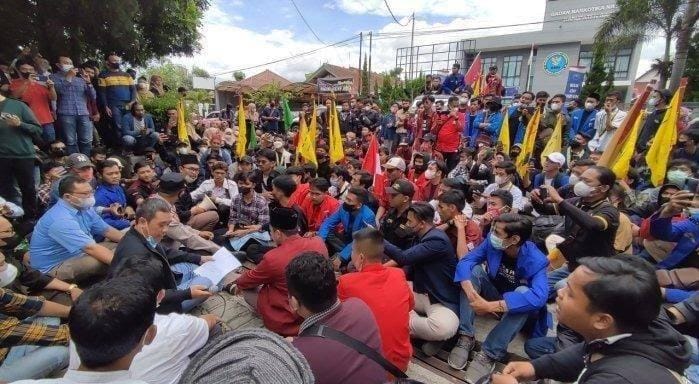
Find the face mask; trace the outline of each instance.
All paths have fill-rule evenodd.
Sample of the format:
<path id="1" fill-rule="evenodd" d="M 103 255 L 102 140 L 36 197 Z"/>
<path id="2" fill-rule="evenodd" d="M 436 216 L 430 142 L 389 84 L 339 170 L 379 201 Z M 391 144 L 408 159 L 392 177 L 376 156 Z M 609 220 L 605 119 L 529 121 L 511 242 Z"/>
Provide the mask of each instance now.
<path id="1" fill-rule="evenodd" d="M 340 187 L 341 183 L 339 178 L 333 178 L 335 179 L 330 179 L 330 184 L 335 187 L 338 188 Z"/>
<path id="2" fill-rule="evenodd" d="M 109 67 L 113 69 L 119 69 L 121 64 L 120 62 L 116 62 L 114 63 L 109 63 Z"/>
<path id="3" fill-rule="evenodd" d="M 204 146 L 201 146 L 199 149 L 199 151 L 200 153 L 208 150 L 208 147 Z"/>
<path id="4" fill-rule="evenodd" d="M 586 103 L 585 104 L 585 109 L 588 111 L 590 111 L 594 109 L 595 105 L 594 103 L 588 102 Z"/>
<path id="5" fill-rule="evenodd" d="M 508 247 L 504 244 L 504 239 L 502 239 L 498 237 L 491 233 L 489 237 L 491 245 L 496 249 L 499 250 L 504 250 Z"/>
<path id="6" fill-rule="evenodd" d="M 50 155 L 55 158 L 63 157 L 66 156 L 66 151 L 63 149 L 53 149 L 50 151 Z"/>
<path id="7" fill-rule="evenodd" d="M 61 69 L 65 72 L 67 72 L 73 69 L 75 67 L 71 64 L 63 64 L 62 66 L 61 64 Z"/>
<path id="8" fill-rule="evenodd" d="M 574 186 L 574 194 L 577 196 L 582 197 L 586 197 L 590 196 L 593 192 L 595 188 L 587 185 L 582 181 L 578 181 Z"/>
<path id="9" fill-rule="evenodd" d="M 87 197 L 82 199 L 80 204 L 80 208 L 85 209 L 91 209 L 95 204 L 96 203 L 94 195 L 90 197 Z"/>
<path id="10" fill-rule="evenodd" d="M 277 141 L 276 140 L 273 144 L 273 145 L 275 149 L 279 149 L 283 148 L 283 142 Z"/>
<path id="11" fill-rule="evenodd" d="M 426 168 L 424 164 L 420 165 L 414 165 L 413 167 L 416 173 L 420 173 L 424 172 Z"/>
<path id="12" fill-rule="evenodd" d="M 239 187 L 239 191 L 241 194 L 246 195 L 250 193 L 252 189 L 253 188 L 247 187 Z"/>
<path id="13" fill-rule="evenodd" d="M 2 268 L 0 272 L 0 287 L 4 288 L 12 283 L 18 275 L 18 271 L 16 267 L 12 264 L 6 263 Z"/>
<path id="14" fill-rule="evenodd" d="M 181 155 L 185 155 L 189 153 L 189 149 L 185 147 L 182 147 L 177 149 L 177 154 Z"/>
<path id="15" fill-rule="evenodd" d="M 349 203 L 343 203 L 343 205 L 342 206 L 345 211 L 350 212 L 354 212 L 356 210 L 356 206 L 348 204 Z"/>
<path id="16" fill-rule="evenodd" d="M 571 149 L 576 150 L 582 148 L 582 144 L 576 141 L 572 141 L 570 144 Z"/>
<path id="17" fill-rule="evenodd" d="M 521 103 L 519 102 L 515 102 L 511 104 L 511 106 L 517 108 L 521 106 Z"/>
<path id="18" fill-rule="evenodd" d="M 508 178 L 506 176 L 496 175 L 494 180 L 496 184 L 501 185 L 502 185 L 508 182 Z"/>
<path id="19" fill-rule="evenodd" d="M 188 176 L 184 176 L 184 179 L 186 183 L 193 183 L 195 182 L 197 178 L 196 177 Z"/>
<path id="20" fill-rule="evenodd" d="M 435 178 L 436 174 L 436 172 L 432 170 L 429 169 L 424 172 L 424 175 L 427 180 L 431 180 Z"/>
<path id="21" fill-rule="evenodd" d="M 667 172 L 667 179 L 669 183 L 678 185 L 679 186 L 684 186 L 685 183 L 688 176 L 684 171 L 678 170 L 672 170 Z"/>
<path id="22" fill-rule="evenodd" d="M 550 109 L 553 111 L 560 111 L 561 109 L 561 103 L 551 103 L 550 105 Z"/>
<path id="23" fill-rule="evenodd" d="M 29 78 L 31 74 L 30 72 L 20 72 L 22 77 L 22 78 L 26 79 L 30 79 Z"/>
<path id="24" fill-rule="evenodd" d="M 655 107 L 657 105 L 658 101 L 658 99 L 656 98 L 649 98 L 647 102 L 647 105 L 653 107 Z"/>
<path id="25" fill-rule="evenodd" d="M 577 175 L 573 174 L 571 174 L 569 178 L 569 184 L 572 185 L 576 185 L 580 179 L 579 178 Z"/>

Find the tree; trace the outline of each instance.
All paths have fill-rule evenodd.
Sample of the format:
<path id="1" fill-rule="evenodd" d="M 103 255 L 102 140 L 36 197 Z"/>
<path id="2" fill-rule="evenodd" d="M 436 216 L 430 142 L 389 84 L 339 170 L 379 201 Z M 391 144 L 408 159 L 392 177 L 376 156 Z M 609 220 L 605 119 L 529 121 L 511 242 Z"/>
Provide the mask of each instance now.
<path id="1" fill-rule="evenodd" d="M 233 76 L 236 81 L 240 81 L 242 80 L 246 77 L 244 72 L 240 71 L 235 71 L 233 74 Z"/>
<path id="2" fill-rule="evenodd" d="M 608 49 L 615 49 L 634 45 L 638 41 L 656 38 L 660 32 L 665 39 L 664 55 L 661 59 L 663 66 L 669 66 L 670 61 L 670 50 L 673 38 L 677 38 L 675 58 L 671 78 L 671 88 L 676 88 L 679 83 L 679 76 L 683 72 L 687 56 L 688 42 L 699 15 L 697 8 L 697 0 L 617 0 L 617 10 L 607 16 L 595 35 L 595 43 L 597 47 Z M 660 77 L 659 88 L 665 88 L 668 77 Z"/>
<path id="3" fill-rule="evenodd" d="M 688 58 L 683 77 L 688 77 L 688 84 L 685 96 L 685 100 L 688 101 L 699 102 L 699 32 L 694 34 L 694 35 L 690 43 L 688 53 Z"/>
<path id="4" fill-rule="evenodd" d="M 360 94 L 364 96 L 368 95 L 369 92 L 370 78 L 368 70 L 368 65 L 366 53 L 364 57 L 363 67 L 361 71 L 361 87 Z"/>
<path id="5" fill-rule="evenodd" d="M 181 65 L 172 63 L 170 60 L 161 60 L 154 65 L 147 66 L 144 74 L 148 79 L 152 75 L 160 75 L 163 79 L 163 83 L 171 89 L 175 90 L 179 87 L 185 87 L 191 90 L 192 86 L 192 79 L 190 73 L 187 68 Z"/>
<path id="6" fill-rule="evenodd" d="M 209 0 L 122 0 L 118 2 L 100 1 L 41 0 L 2 0 L 0 4 L 0 14 L 5 16 L 3 20 L 3 30 L 12 32 L 0 34 L 0 56 L 11 58 L 17 55 L 16 46 L 30 46 L 54 63 L 58 55 L 68 55 L 77 63 L 90 59 L 102 61 L 106 53 L 114 52 L 120 55 L 133 66 L 142 66 L 150 60 L 168 55 L 191 55 L 199 49 L 200 34 L 198 30 L 202 23 L 203 15 L 209 4 Z"/>
<path id="7" fill-rule="evenodd" d="M 672 67 L 672 61 L 665 62 L 661 59 L 654 59 L 654 61 L 651 65 L 651 70 L 656 71 L 659 75 L 661 79 L 669 79 L 671 75 Z"/>
<path id="8" fill-rule="evenodd" d="M 205 70 L 199 67 L 195 66 L 194 66 L 191 71 L 192 75 L 198 77 L 207 78 L 211 78 L 210 74 Z"/>
<path id="9" fill-rule="evenodd" d="M 596 93 L 603 97 L 607 94 L 602 85 L 609 77 L 606 67 L 606 56 L 604 48 L 598 46 L 594 48 L 591 68 L 589 70 L 586 75 L 585 83 L 581 91 L 581 95 L 584 96 L 588 95 L 592 93 Z M 613 70 L 609 72 L 613 74 Z"/>
<path id="10" fill-rule="evenodd" d="M 283 96 L 284 98 L 291 99 L 297 96 L 291 92 L 283 91 L 280 83 L 273 82 L 273 83 L 265 85 L 256 91 L 254 91 L 249 95 L 252 102 L 259 106 L 263 106 L 271 100 L 281 100 Z"/>

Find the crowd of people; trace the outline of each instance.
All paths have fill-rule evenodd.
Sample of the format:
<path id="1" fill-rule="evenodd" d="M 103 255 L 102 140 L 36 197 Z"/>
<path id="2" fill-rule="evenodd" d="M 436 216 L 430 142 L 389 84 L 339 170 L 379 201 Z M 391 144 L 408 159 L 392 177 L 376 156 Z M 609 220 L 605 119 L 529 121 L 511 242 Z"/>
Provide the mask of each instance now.
<path id="1" fill-rule="evenodd" d="M 297 154 L 298 132 L 285 126 L 278 100 L 271 100 L 258 112 L 254 103 L 245 108 L 247 150 L 238 152 L 239 129 L 236 108 L 229 104 L 215 123 L 188 117 L 187 141 L 177 135 L 178 109 L 174 105 L 161 120 L 150 115 L 141 100 L 162 96 L 168 89 L 157 75 L 148 80 L 126 71 L 118 54 L 107 54 L 104 63 L 89 61 L 76 68 L 69 57 L 58 57 L 53 65 L 28 49 L 12 62 L 0 62 L 0 302 L 1 318 L 0 381 L 30 383 L 193 383 L 198 382 L 325 383 L 411 382 L 406 375 L 415 348 L 428 357 L 445 350 L 450 367 L 464 371 L 467 383 L 491 376 L 492 383 L 507 384 L 543 379 L 583 383 L 681 383 L 684 377 L 699 384 L 697 337 L 699 270 L 699 124 L 678 122 L 678 136 L 661 185 L 651 183 L 645 156 L 673 96 L 666 90 L 653 91 L 628 174 L 622 178 L 598 161 L 625 117 L 624 98 L 617 91 L 570 100 L 561 94 L 524 91 L 504 106 L 497 67 L 490 68 L 483 93 L 473 98 L 457 64 L 448 77 L 427 79 L 425 94 L 414 108 L 409 99 L 396 100 L 383 112 L 374 98 L 352 97 L 338 104 L 344 159 L 330 161 L 331 98 L 318 121 L 314 163 Z M 194 272 L 224 247 L 245 265 L 217 282 Z M 520 168 L 525 131 L 533 115 L 541 116 L 533 152 L 524 173 Z M 510 361 L 509 345 L 520 334 L 529 362 Z M 476 340 L 476 319 L 487 315 L 498 320 L 483 340 Z M 558 123 L 563 126 L 558 151 L 543 153 Z M 501 127 L 509 125 L 509 151 L 502 150 Z M 313 109 L 306 104 L 298 117 L 311 124 Z M 381 174 L 369 166 L 371 158 L 380 164 Z M 435 100 L 437 92 L 450 95 L 447 101 Z"/>

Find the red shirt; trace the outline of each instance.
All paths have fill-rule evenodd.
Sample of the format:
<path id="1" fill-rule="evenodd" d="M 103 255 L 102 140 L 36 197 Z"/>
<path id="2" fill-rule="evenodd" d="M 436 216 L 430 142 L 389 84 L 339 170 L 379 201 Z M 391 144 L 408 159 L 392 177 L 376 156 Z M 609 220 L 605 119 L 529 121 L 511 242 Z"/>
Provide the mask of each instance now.
<path id="1" fill-rule="evenodd" d="M 304 238 L 298 235 L 290 237 L 279 246 L 267 252 L 260 263 L 253 269 L 246 272 L 236 281 L 237 286 L 243 289 L 252 289 L 261 285 L 257 301 L 257 312 L 261 315 L 265 327 L 270 330 L 283 336 L 296 336 L 302 319 L 290 309 L 288 302 L 288 290 L 285 275 L 285 269 L 291 260 L 304 251 L 315 251 L 327 257 L 328 252 L 323 240 L 318 237 Z"/>
<path id="2" fill-rule="evenodd" d="M 300 206 L 307 220 L 309 231 L 318 231 L 323 221 L 328 217 L 337 211 L 340 204 L 339 201 L 326 194 L 323 201 L 320 205 L 314 205 L 310 198 L 305 199 Z"/>
<path id="3" fill-rule="evenodd" d="M 42 125 L 52 123 L 54 120 L 50 108 L 50 93 L 46 87 L 35 82 L 30 84 L 22 95 L 21 100 L 27 104 L 34 114 L 38 122 Z M 21 88 L 26 80 L 20 79 L 13 79 L 10 85 L 10 91 L 14 93 L 16 91 Z"/>
<path id="4" fill-rule="evenodd" d="M 359 272 L 344 275 L 339 278 L 338 289 L 338 297 L 342 301 L 352 297 L 359 298 L 367 304 L 373 313 L 379 328 L 382 344 L 382 352 L 385 358 L 404 371 L 407 369 L 412 353 L 409 331 L 409 314 L 414 306 L 414 297 L 405 277 L 403 270 L 399 268 L 387 268 L 380 264 L 372 264 L 366 266 Z"/>
<path id="5" fill-rule="evenodd" d="M 483 240 L 482 231 L 480 225 L 476 222 L 472 220 L 468 220 L 466 224 L 465 231 L 466 239 L 467 243 L 467 247 L 469 251 L 473 249 L 480 244 Z M 458 229 L 455 225 L 450 225 L 445 232 L 449 238 L 452 245 L 455 251 L 457 251 L 458 239 Z M 462 257 L 466 255 L 456 255 Z"/>
<path id="6" fill-rule="evenodd" d="M 458 112 L 458 117 L 454 117 L 449 115 L 445 116 L 440 116 L 433 133 L 437 136 L 437 141 L 435 146 L 435 150 L 442 153 L 453 153 L 458 151 L 462 131 L 465 124 L 464 115 Z"/>
<path id="7" fill-rule="evenodd" d="M 305 183 L 303 184 L 299 184 L 295 190 L 290 197 L 290 206 L 293 206 L 295 204 L 301 206 L 303 202 L 308 194 L 310 190 L 310 183 Z"/>

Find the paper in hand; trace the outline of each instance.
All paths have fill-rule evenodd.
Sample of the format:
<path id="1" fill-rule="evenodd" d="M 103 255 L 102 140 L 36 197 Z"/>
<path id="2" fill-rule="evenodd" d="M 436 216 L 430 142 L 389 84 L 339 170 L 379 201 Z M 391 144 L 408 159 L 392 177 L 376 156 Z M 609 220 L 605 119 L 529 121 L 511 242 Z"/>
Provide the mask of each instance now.
<path id="1" fill-rule="evenodd" d="M 194 272 L 197 276 L 208 278 L 215 286 L 230 272 L 238 268 L 242 265 L 239 260 L 232 255 L 225 247 L 221 247 L 213 256 L 213 260 L 205 263 L 194 270 Z"/>

